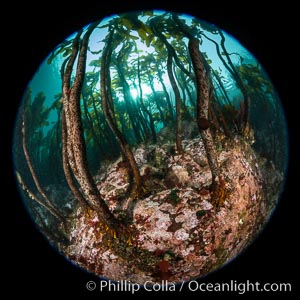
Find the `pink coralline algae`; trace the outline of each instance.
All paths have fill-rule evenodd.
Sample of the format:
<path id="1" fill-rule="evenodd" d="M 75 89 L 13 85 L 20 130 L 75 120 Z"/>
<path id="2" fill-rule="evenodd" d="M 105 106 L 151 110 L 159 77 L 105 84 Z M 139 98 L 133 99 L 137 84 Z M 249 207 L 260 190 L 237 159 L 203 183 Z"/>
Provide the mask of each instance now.
<path id="1" fill-rule="evenodd" d="M 216 208 L 212 205 L 210 188 L 211 182 L 211 173 L 207 164 L 203 145 L 200 139 L 183 141 L 185 151 L 184 155 L 170 155 L 161 146 L 150 151 L 161 154 L 156 159 L 155 166 L 147 157 L 147 152 L 146 148 L 137 149 L 135 153 L 140 169 L 147 168 L 152 172 L 159 172 L 161 163 L 166 167 L 167 181 L 162 180 L 154 186 L 155 179 L 149 183 L 156 190 L 145 198 L 137 201 L 134 205 L 132 213 L 132 223 L 137 232 L 135 239 L 139 247 L 149 251 L 155 255 L 159 253 L 171 253 L 170 258 L 167 263 L 161 263 L 156 272 L 152 274 L 141 270 L 130 261 L 125 260 L 112 252 L 113 251 L 102 246 L 102 234 L 98 231 L 97 226 L 91 226 L 97 222 L 96 216 L 92 214 L 89 220 L 86 215 L 77 213 L 77 217 L 70 232 L 71 244 L 64 250 L 70 258 L 78 264 L 101 276 L 116 280 L 129 280 L 141 284 L 148 280 L 155 282 L 160 282 L 159 272 L 168 277 L 169 282 L 177 282 L 202 276 L 220 267 L 240 253 L 245 247 L 251 243 L 268 217 L 270 207 L 266 208 L 266 202 L 262 186 L 265 184 L 262 172 L 257 163 L 257 159 L 250 147 L 242 148 L 238 142 L 231 147 L 230 151 L 219 151 L 218 156 L 219 164 L 226 183 L 226 198 L 222 207 Z M 112 211 L 117 216 L 124 206 L 118 195 L 126 192 L 127 184 L 126 173 L 118 161 L 98 175 L 98 188 Z"/>

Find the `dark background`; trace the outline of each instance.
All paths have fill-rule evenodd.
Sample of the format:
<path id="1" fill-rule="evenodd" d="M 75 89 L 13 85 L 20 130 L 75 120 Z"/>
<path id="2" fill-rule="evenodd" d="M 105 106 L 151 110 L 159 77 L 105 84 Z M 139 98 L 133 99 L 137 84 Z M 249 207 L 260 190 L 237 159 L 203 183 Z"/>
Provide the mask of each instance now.
<path id="1" fill-rule="evenodd" d="M 55 46 L 70 34 L 90 22 L 115 13 L 139 9 L 164 9 L 187 13 L 198 17 L 215 24 L 235 36 L 246 48 L 252 52 L 265 68 L 276 88 L 283 103 L 288 124 L 290 139 L 290 161 L 286 185 L 278 206 L 270 221 L 256 241 L 243 253 L 230 264 L 205 278 L 206 282 L 220 282 L 232 280 L 244 281 L 248 279 L 254 282 L 293 282 L 294 295 L 296 291 L 296 275 L 299 249 L 296 245 L 299 234 L 297 203 L 299 199 L 297 188 L 299 177 L 297 166 L 300 140 L 299 124 L 296 120 L 297 85 L 292 84 L 299 53 L 294 45 L 296 38 L 296 20 L 293 16 L 296 9 L 287 2 L 264 7 L 252 1 L 233 4 L 225 1 L 220 4 L 212 1 L 208 4 L 202 1 L 129 1 L 85 1 L 69 1 L 57 3 L 53 1 L 39 1 L 37 5 L 27 1 L 25 4 L 7 3 L 6 8 L 2 7 L 2 38 L 1 42 L 2 72 L 5 78 L 2 88 L 6 95 L 2 102 L 2 122 L 8 138 L 2 145 L 8 152 L 4 157 L 5 181 L 3 187 L 6 193 L 1 199 L 5 206 L 3 231 L 8 237 L 1 242 L 1 248 L 9 252 L 2 256 L 2 264 L 6 267 L 3 271 L 7 281 L 3 286 L 4 291 L 12 294 L 47 296 L 45 295 L 93 296 L 102 297 L 100 291 L 88 292 L 85 287 L 86 281 L 98 279 L 73 266 L 54 250 L 37 230 L 28 215 L 18 194 L 14 181 L 11 154 L 12 134 L 17 111 L 24 90 L 40 64 Z M 210 296 L 213 294 L 201 294 L 194 292 L 192 296 Z M 290 296 L 285 293 L 283 297 Z M 3 20 L 8 17 L 8 22 Z"/>

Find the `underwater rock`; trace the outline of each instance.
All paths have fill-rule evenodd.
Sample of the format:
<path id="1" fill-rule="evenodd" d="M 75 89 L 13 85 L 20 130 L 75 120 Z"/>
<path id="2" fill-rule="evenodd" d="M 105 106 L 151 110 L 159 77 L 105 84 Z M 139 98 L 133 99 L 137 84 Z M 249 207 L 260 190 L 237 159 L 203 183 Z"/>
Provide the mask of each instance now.
<path id="1" fill-rule="evenodd" d="M 147 156 L 148 154 L 144 147 L 139 147 L 139 149 L 138 147 L 134 153 L 134 156 L 137 164 L 139 167 L 147 163 Z"/>
<path id="2" fill-rule="evenodd" d="M 174 236 L 177 240 L 184 241 L 188 239 L 189 237 L 189 235 L 183 228 L 178 230 L 174 233 Z"/>
<path id="3" fill-rule="evenodd" d="M 53 204 L 57 207 L 61 207 L 64 211 L 65 213 L 69 214 L 74 211 L 74 210 L 78 204 L 71 193 L 70 192 L 65 185 L 61 184 L 60 185 L 56 184 L 57 185 L 48 185 L 48 186 L 44 188 L 50 198 L 51 200 L 52 198 Z"/>
<path id="4" fill-rule="evenodd" d="M 199 166 L 204 167 L 208 165 L 207 159 L 203 158 L 204 157 L 195 156 L 194 159 L 197 164 L 199 164 Z"/>
<path id="5" fill-rule="evenodd" d="M 194 120 L 188 121 L 184 120 L 182 123 L 182 135 L 183 139 L 189 139 L 187 140 L 193 139 L 199 135 L 199 132 L 196 121 Z"/>
<path id="6" fill-rule="evenodd" d="M 175 132 L 173 127 L 171 126 L 166 126 L 161 129 L 157 135 L 158 140 L 160 143 L 161 144 L 165 144 L 169 142 L 173 142 L 175 139 Z"/>
<path id="7" fill-rule="evenodd" d="M 257 222 L 257 218 L 262 219 L 266 217 L 267 212 L 264 201 L 264 193 L 261 186 L 262 176 L 260 169 L 252 162 L 256 161 L 254 153 L 247 149 L 250 159 L 245 158 L 245 151 L 240 148 L 240 143 L 237 139 L 230 152 L 220 152 L 219 156 L 223 162 L 222 169 L 227 178 L 235 178 L 226 183 L 229 192 L 223 207 L 216 212 L 212 204 L 209 186 L 212 178 L 208 167 L 202 168 L 200 172 L 188 173 L 184 166 L 195 163 L 192 155 L 164 157 L 169 166 L 173 184 L 181 185 L 173 188 L 165 187 L 164 191 L 161 186 L 157 187 L 158 191 L 136 203 L 133 209 L 133 222 L 137 231 L 136 239 L 140 247 L 154 253 L 158 249 L 166 249 L 182 259 L 177 261 L 172 259 L 169 262 L 170 281 L 178 282 L 184 280 L 189 280 L 207 272 L 220 262 L 224 263 L 232 258 L 249 244 L 254 236 L 259 232 L 260 226 Z M 89 217 L 83 216 L 75 222 L 71 232 L 72 238 L 71 245 L 63 250 L 72 259 L 80 254 L 84 259 L 80 263 L 89 269 L 88 261 L 94 244 L 98 245 L 93 259 L 102 263 L 101 271 L 93 271 L 97 274 L 108 276 L 114 280 L 122 280 L 122 278 L 133 278 L 134 282 L 142 284 L 145 280 L 158 281 L 156 277 L 135 267 L 130 261 L 126 261 L 101 246 L 101 234 L 97 231 L 97 227 L 89 227 L 90 218 L 97 221 L 93 215 Z M 122 177 L 122 169 L 116 167 L 116 162 L 108 168 L 108 175 L 101 185 L 106 186 Z M 203 143 L 199 140 L 186 140 L 185 144 L 191 151 L 202 157 L 203 149 Z M 198 181 L 201 188 L 196 189 L 186 183 Z M 155 158 L 141 167 L 153 168 L 151 163 L 155 164 Z M 112 209 L 119 201 L 112 200 L 107 202 Z M 241 174 L 244 174 L 245 184 L 239 184 Z M 155 153 L 163 153 L 160 147 L 156 147 Z M 107 259 L 111 254 L 113 258 L 108 264 Z M 115 194 L 112 189 L 111 193 Z"/>
<path id="8" fill-rule="evenodd" d="M 167 183 L 168 187 L 183 186 L 184 186 L 188 183 L 190 179 L 189 174 L 185 168 L 181 166 L 175 165 L 169 171 L 165 179 L 165 183 Z"/>

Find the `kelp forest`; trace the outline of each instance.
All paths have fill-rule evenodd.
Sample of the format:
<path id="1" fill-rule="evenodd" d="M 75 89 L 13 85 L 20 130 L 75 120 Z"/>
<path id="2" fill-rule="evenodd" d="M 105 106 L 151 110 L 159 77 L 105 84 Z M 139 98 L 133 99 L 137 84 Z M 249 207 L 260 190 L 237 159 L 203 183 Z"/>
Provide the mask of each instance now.
<path id="1" fill-rule="evenodd" d="M 141 11 L 112 16 L 90 24 L 65 39 L 45 60 L 25 91 L 16 122 L 13 151 L 17 183 L 24 202 L 34 222 L 54 247 L 67 258 L 82 268 L 99 276 L 114 280 L 127 280 L 141 284 L 147 281 L 155 283 L 165 280 L 175 283 L 203 276 L 219 268 L 236 256 L 252 242 L 265 224 L 276 205 L 283 185 L 287 159 L 287 135 L 284 115 L 278 95 L 262 66 L 239 42 L 216 26 L 187 15 L 160 11 Z"/>

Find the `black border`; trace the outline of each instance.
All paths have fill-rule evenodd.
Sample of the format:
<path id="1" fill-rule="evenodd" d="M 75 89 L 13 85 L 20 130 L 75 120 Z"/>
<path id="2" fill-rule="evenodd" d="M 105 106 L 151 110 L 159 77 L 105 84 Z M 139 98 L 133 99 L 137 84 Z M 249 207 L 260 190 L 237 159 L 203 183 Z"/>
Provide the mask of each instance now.
<path id="1" fill-rule="evenodd" d="M 295 109 L 295 88 L 292 84 L 294 62 L 298 53 L 293 53 L 293 39 L 296 33 L 296 22 L 292 15 L 296 9 L 287 4 L 262 7 L 256 2 L 222 3 L 200 3 L 203 1 L 137 1 L 133 0 L 123 1 L 84 1 L 67 1 L 55 3 L 55 1 L 33 3 L 29 1 L 22 4 L 9 3 L 2 11 L 10 18 L 2 26 L 4 33 L 1 52 L 6 74 L 3 88 L 6 96 L 2 103 L 4 109 L 2 118 L 5 122 L 7 137 L 5 144 L 8 150 L 7 155 L 11 156 L 11 144 L 15 118 L 19 103 L 27 84 L 39 65 L 50 51 L 67 36 L 79 28 L 103 16 L 124 11 L 155 8 L 172 10 L 194 15 L 217 25 L 231 33 L 248 49 L 254 54 L 263 65 L 277 89 L 285 110 L 290 138 L 290 160 L 287 183 L 280 202 L 270 221 L 258 239 L 243 253 L 239 257 L 222 269 L 208 276 L 205 280 L 215 282 L 230 280 L 247 280 L 266 282 L 293 282 L 293 289 L 296 290 L 296 278 L 293 271 L 297 258 L 297 246 L 295 245 L 298 233 L 296 202 L 298 193 L 294 194 L 297 172 L 296 165 L 299 161 L 296 155 L 299 151 L 299 124 L 296 120 Z M 88 292 L 84 284 L 89 280 L 98 280 L 93 276 L 73 267 L 48 244 L 32 223 L 21 201 L 14 183 L 12 160 L 6 159 L 7 170 L 3 177 L 8 180 L 9 194 L 2 199 L 7 207 L 5 218 L 8 254 L 7 268 L 5 272 L 8 283 L 8 290 L 10 294 L 36 295 L 103 296 L 100 292 Z M 203 294 L 191 293 L 196 297 Z"/>

